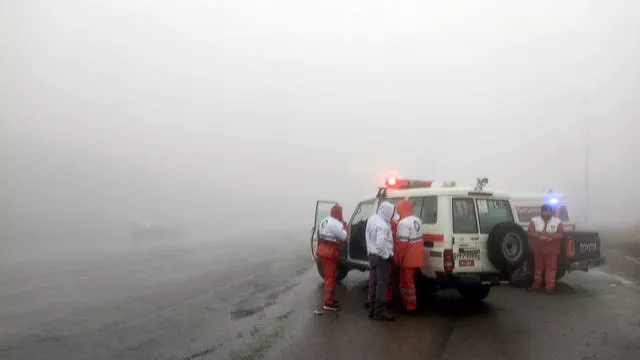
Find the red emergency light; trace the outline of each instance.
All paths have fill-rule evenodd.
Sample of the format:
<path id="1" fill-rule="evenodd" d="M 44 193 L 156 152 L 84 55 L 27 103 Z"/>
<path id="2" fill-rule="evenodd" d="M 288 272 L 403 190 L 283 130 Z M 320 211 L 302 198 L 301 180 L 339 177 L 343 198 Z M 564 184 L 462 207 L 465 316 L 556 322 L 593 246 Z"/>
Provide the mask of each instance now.
<path id="1" fill-rule="evenodd" d="M 393 177 L 388 177 L 385 183 L 385 187 L 388 189 L 404 189 L 413 188 L 432 187 L 432 181 L 402 179 L 400 179 Z"/>
<path id="2" fill-rule="evenodd" d="M 396 185 L 396 178 L 394 177 L 389 177 L 386 182 L 387 187 L 392 187 Z"/>

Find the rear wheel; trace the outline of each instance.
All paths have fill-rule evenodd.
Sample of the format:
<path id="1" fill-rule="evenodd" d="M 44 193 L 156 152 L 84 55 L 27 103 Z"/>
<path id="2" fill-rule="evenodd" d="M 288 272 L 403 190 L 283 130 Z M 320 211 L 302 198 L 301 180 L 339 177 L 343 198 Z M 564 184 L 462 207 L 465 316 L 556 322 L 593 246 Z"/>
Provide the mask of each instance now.
<path id="1" fill-rule="evenodd" d="M 342 263 L 338 263 L 337 267 L 336 276 L 336 281 L 339 282 L 343 280 L 348 274 L 349 270 L 350 271 L 349 267 Z M 320 277 L 324 279 L 324 274 L 322 266 L 320 262 L 316 260 L 317 269 L 320 276 Z"/>
<path id="2" fill-rule="evenodd" d="M 511 285 L 515 287 L 522 288 L 526 288 L 531 286 L 533 282 L 534 265 L 533 254 L 527 260 L 525 264 L 519 269 L 511 274 L 509 280 Z M 558 281 L 566 275 L 568 266 L 566 260 L 559 255 L 556 276 L 556 281 Z"/>
<path id="3" fill-rule="evenodd" d="M 471 303 L 475 303 L 480 302 L 486 298 L 490 292 L 492 286 L 484 285 L 465 285 L 457 288 L 458 292 L 459 292 L 463 301 Z"/>

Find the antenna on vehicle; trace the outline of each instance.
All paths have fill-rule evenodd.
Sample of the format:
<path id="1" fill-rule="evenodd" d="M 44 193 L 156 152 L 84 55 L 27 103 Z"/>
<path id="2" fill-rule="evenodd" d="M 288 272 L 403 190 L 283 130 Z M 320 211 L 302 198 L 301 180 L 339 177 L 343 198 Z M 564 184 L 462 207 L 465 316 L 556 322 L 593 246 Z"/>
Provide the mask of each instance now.
<path id="1" fill-rule="evenodd" d="M 477 178 L 477 182 L 475 188 L 476 191 L 482 191 L 484 187 L 488 184 L 488 179 L 487 177 L 479 178 L 481 177 Z"/>

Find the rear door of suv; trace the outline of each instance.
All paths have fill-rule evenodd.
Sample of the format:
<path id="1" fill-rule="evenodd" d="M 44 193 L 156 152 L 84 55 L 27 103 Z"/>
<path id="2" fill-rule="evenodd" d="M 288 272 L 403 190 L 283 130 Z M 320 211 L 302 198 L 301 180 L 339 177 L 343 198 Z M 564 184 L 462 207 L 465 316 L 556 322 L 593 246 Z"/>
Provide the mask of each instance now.
<path id="1" fill-rule="evenodd" d="M 483 268 L 483 259 L 486 259 L 486 238 L 481 239 L 478 228 L 478 216 L 474 197 L 469 196 L 456 196 L 451 198 L 452 224 L 452 245 L 454 261 L 454 273 L 466 273 L 481 272 Z"/>
<path id="2" fill-rule="evenodd" d="M 514 217 L 509 200 L 496 198 L 489 196 L 457 196 L 452 198 L 452 213 L 453 247 L 455 266 L 454 273 L 477 272 L 496 272 L 497 270 L 488 259 L 487 245 L 489 234 L 496 225 L 503 222 L 514 221 Z"/>

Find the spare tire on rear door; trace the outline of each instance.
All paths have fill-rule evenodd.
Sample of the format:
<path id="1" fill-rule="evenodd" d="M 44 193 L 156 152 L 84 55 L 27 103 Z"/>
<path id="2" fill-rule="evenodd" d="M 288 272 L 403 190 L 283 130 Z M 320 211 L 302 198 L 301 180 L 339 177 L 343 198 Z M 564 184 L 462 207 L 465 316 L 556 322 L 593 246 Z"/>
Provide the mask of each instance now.
<path id="1" fill-rule="evenodd" d="M 494 266 L 503 273 L 509 274 L 521 267 L 527 258 L 529 251 L 529 247 L 527 235 L 519 224 L 512 222 L 504 222 L 496 225 L 489 233 L 487 247 L 489 259 Z"/>

